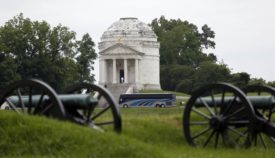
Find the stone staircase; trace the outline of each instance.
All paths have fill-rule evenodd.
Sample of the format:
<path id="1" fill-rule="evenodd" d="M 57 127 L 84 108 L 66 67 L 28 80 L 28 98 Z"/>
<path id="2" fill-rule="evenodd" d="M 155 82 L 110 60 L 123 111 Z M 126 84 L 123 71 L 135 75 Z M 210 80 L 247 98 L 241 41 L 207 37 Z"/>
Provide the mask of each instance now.
<path id="1" fill-rule="evenodd" d="M 120 84 L 106 84 L 107 88 L 111 93 L 114 97 L 117 102 L 118 102 L 120 94 L 125 94 L 126 92 L 131 93 L 131 89 L 133 89 L 133 88 L 132 84 L 122 84 L 118 83 Z"/>

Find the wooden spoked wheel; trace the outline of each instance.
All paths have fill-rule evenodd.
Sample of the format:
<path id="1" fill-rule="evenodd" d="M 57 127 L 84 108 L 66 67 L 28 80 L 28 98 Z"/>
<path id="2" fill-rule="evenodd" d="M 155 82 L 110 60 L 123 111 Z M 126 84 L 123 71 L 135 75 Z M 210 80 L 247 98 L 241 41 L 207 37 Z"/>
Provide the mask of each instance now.
<path id="1" fill-rule="evenodd" d="M 230 147 L 245 147 L 250 145 L 251 139 L 251 124 L 253 124 L 254 118 L 254 111 L 250 102 L 242 91 L 232 85 L 224 83 L 219 83 L 206 86 L 194 92 L 189 100 L 186 105 L 183 116 L 183 128 L 185 137 L 188 143 L 194 146 L 206 147 L 206 146 L 218 148 L 219 147 L 229 146 Z"/>
<path id="2" fill-rule="evenodd" d="M 116 132 L 121 132 L 122 126 L 120 113 L 118 104 L 115 101 L 111 94 L 104 88 L 100 86 L 94 84 L 84 83 L 79 83 L 69 87 L 65 90 L 65 94 L 90 94 L 93 98 L 97 99 L 97 104 L 93 106 L 88 109 L 68 109 L 65 107 L 67 112 L 73 117 L 75 121 L 80 120 L 84 121 L 84 123 L 94 128 L 104 131 L 108 130 L 111 126 Z"/>
<path id="3" fill-rule="evenodd" d="M 64 108 L 61 102 L 58 98 L 55 92 L 50 86 L 43 82 L 39 80 L 33 79 L 28 80 L 22 80 L 15 82 L 11 84 L 1 92 L 0 97 L 0 103 L 1 109 L 10 109 L 15 111 L 19 113 L 24 113 L 34 115 L 43 115 L 54 118 L 65 119 L 66 115 Z"/>
<path id="4" fill-rule="evenodd" d="M 248 98 L 257 96 L 264 99 L 260 100 L 262 101 L 262 103 L 258 102 L 254 105 L 252 106 L 254 107 L 257 118 L 260 120 L 265 119 L 263 120 L 269 121 L 267 122 L 275 127 L 275 104 L 273 103 L 275 99 L 275 88 L 274 88 L 270 86 L 262 85 L 252 85 L 243 89 L 243 90 L 246 94 Z M 254 129 L 252 137 L 252 145 L 256 146 L 260 146 L 266 148 L 274 148 L 275 146 L 275 138 L 271 136 L 266 135 L 263 131 L 262 133 L 264 127 L 263 127 L 258 124 L 254 124 Z"/>

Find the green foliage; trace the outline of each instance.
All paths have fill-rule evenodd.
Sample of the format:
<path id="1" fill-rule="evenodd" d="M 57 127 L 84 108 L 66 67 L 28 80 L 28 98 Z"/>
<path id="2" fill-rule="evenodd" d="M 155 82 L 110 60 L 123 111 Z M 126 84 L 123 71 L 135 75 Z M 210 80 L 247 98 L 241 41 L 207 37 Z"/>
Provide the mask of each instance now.
<path id="1" fill-rule="evenodd" d="M 5 56 L 5 60 L 0 61 L 0 70 L 5 76 L 6 79 L 0 81 L 1 82 L 1 86 L 7 84 L 7 82 L 20 78 L 38 78 L 43 80 L 52 85 L 55 89 L 59 90 L 70 83 L 84 79 L 90 81 L 94 81 L 94 76 L 90 72 L 90 68 L 92 68 L 93 61 L 96 57 L 96 54 L 93 48 L 94 44 L 88 34 L 84 35 L 82 41 L 77 41 L 75 37 L 76 33 L 68 28 L 60 24 L 56 27 L 52 27 L 46 22 L 32 21 L 28 18 L 24 18 L 23 13 L 6 22 L 4 26 L 0 27 L 0 50 L 1 56 Z M 10 69 L 5 69 L 3 65 L 6 65 L 11 64 Z M 87 57 L 86 61 L 82 60 Z"/>
<path id="2" fill-rule="evenodd" d="M 161 85 L 163 90 L 169 90 L 173 91 L 174 90 L 190 94 L 193 90 L 198 88 L 199 87 L 210 83 L 221 82 L 221 81 L 225 82 L 229 82 L 231 77 L 230 74 L 230 70 L 226 65 L 222 64 L 218 64 L 208 61 L 204 62 L 202 62 L 199 67 L 195 69 L 191 67 L 182 65 L 161 65 L 160 69 L 160 73 L 161 79 L 160 78 Z"/>
<path id="3" fill-rule="evenodd" d="M 265 85 L 266 83 L 266 81 L 262 78 L 252 78 L 249 82 L 248 84 L 251 85 L 257 85 L 257 84 L 261 85 Z"/>
<path id="4" fill-rule="evenodd" d="M 12 82 L 13 82 L 20 79 L 20 76 L 16 73 L 17 67 L 14 60 L 11 56 L 7 55 L 4 54 L 0 52 L 0 88 L 6 86 Z"/>
<path id="5" fill-rule="evenodd" d="M 201 38 L 202 45 L 207 49 L 208 47 L 215 48 L 215 42 L 210 40 L 210 39 L 214 39 L 215 37 L 215 32 L 210 29 L 212 28 L 208 27 L 209 26 L 205 24 L 205 25 L 202 26 L 202 31 L 204 31 L 200 34 Z"/>
<path id="6" fill-rule="evenodd" d="M 185 79 L 189 79 L 193 76 L 194 72 L 194 69 L 189 66 L 181 65 L 161 65 L 160 70 L 160 77 L 161 75 L 160 81 L 162 88 L 162 89 L 167 90 L 175 90 L 175 89 L 177 85 L 180 81 Z M 187 91 L 183 91 L 181 92 L 185 92 Z"/>
<path id="7" fill-rule="evenodd" d="M 224 64 L 218 64 L 210 62 L 203 62 L 199 67 L 196 72 L 194 78 L 194 87 L 195 89 L 207 84 L 212 83 L 221 82 L 225 82 L 229 81 L 230 75 L 230 69 Z"/>
<path id="8" fill-rule="evenodd" d="M 160 42 L 160 81 L 161 85 L 164 90 L 174 90 L 183 92 L 187 93 L 191 93 L 193 89 L 204 84 L 219 81 L 224 81 L 228 79 L 230 71 L 225 65 L 221 64 L 216 64 L 217 58 L 214 54 L 210 53 L 210 54 L 203 53 L 203 49 L 215 48 L 215 43 L 213 40 L 215 37 L 215 32 L 211 30 L 211 28 L 206 25 L 202 25 L 202 33 L 200 33 L 197 27 L 193 24 L 187 21 L 183 21 L 179 19 L 175 20 L 173 19 L 167 20 L 163 15 L 158 19 L 154 19 L 150 24 L 152 28 L 158 37 L 158 41 Z"/>
<path id="9" fill-rule="evenodd" d="M 191 66 L 195 68 L 198 67 L 201 62 L 206 60 L 215 61 L 216 59 L 215 54 L 208 55 L 203 53 L 202 50 L 204 48 L 215 48 L 215 42 L 211 40 L 215 37 L 215 33 L 205 24 L 202 28 L 202 33 L 199 33 L 198 27 L 187 21 L 183 21 L 179 19 L 175 20 L 173 19 L 167 20 L 163 15 L 158 19 L 154 19 L 150 24 L 152 28 L 158 37 L 158 41 L 160 42 L 160 64 L 163 65 L 175 65 L 173 64 L 186 65 Z"/>
<path id="10" fill-rule="evenodd" d="M 191 79 L 183 79 L 185 80 L 181 80 L 176 86 L 176 91 L 183 92 L 185 92 L 189 94 L 193 91 L 194 81 Z"/>
<path id="11" fill-rule="evenodd" d="M 167 90 L 174 90 L 186 93 L 191 93 L 195 89 L 206 84 L 217 82 L 229 82 L 241 88 L 245 87 L 251 82 L 257 82 L 255 81 L 250 81 L 250 75 L 244 72 L 232 74 L 229 68 L 223 63 L 217 63 L 217 57 L 212 53 L 207 54 L 202 51 L 209 48 L 215 48 L 215 44 L 214 40 L 215 36 L 215 32 L 207 25 L 203 25 L 200 32 L 197 26 L 187 21 L 183 21 L 180 19 L 166 19 L 163 15 L 159 19 L 157 18 L 152 21 L 150 25 L 158 37 L 158 41 L 160 42 L 160 81 L 162 89 Z"/>
<path id="12" fill-rule="evenodd" d="M 237 87 L 242 88 L 246 87 L 249 83 L 250 79 L 250 75 L 248 73 L 244 72 L 239 72 L 241 73 L 235 73 L 231 75 L 231 82 L 235 84 Z"/>
<path id="13" fill-rule="evenodd" d="M 267 83 L 269 86 L 275 87 L 275 81 L 271 81 Z"/>
<path id="14" fill-rule="evenodd" d="M 95 58 L 96 60 L 97 55 L 95 52 L 94 48 L 95 44 L 94 43 L 89 35 L 90 34 L 85 34 L 82 38 L 82 40 L 78 42 L 79 46 L 78 50 L 80 53 L 80 55 L 76 58 L 78 65 L 79 63 L 80 69 L 81 78 L 82 82 L 84 80 L 92 82 L 95 80 L 94 77 L 94 75 L 91 76 L 90 71 L 91 69 L 94 70 L 94 67 L 92 66 L 94 63 Z"/>

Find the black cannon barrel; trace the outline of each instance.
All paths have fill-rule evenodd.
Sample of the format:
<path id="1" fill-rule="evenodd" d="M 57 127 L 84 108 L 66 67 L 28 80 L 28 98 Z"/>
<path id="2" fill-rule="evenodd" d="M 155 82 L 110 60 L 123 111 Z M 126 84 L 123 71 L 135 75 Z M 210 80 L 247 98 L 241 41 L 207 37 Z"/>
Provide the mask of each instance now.
<path id="1" fill-rule="evenodd" d="M 95 98 L 88 94 L 65 94 L 61 95 L 58 95 L 58 97 L 61 101 L 65 107 L 75 108 L 79 109 L 84 108 L 86 108 L 90 106 L 96 105 L 98 101 Z M 46 103 L 49 99 L 50 98 L 46 95 L 42 97 L 40 96 L 42 95 L 32 95 L 31 100 L 31 106 L 37 106 L 40 101 L 42 105 L 43 104 Z M 18 96 L 12 96 L 8 98 L 9 101 L 14 104 L 15 107 L 19 107 L 21 106 L 21 102 Z M 30 97 L 28 96 L 21 96 L 21 99 L 25 107 L 29 107 L 30 105 Z"/>
<path id="2" fill-rule="evenodd" d="M 210 97 L 202 97 L 196 100 L 195 105 L 197 107 L 205 106 L 205 104 L 206 104 L 211 107 L 217 105 L 215 106 L 227 105 L 231 102 L 233 101 L 234 97 L 230 96 L 231 97 L 224 97 L 224 100 L 222 100 L 222 97 L 216 97 L 215 95 L 214 100 Z M 271 96 L 247 96 L 248 99 L 252 104 L 254 108 L 267 109 L 271 106 L 275 105 L 275 98 Z M 240 101 L 237 97 L 236 99 L 236 103 L 239 103 Z"/>

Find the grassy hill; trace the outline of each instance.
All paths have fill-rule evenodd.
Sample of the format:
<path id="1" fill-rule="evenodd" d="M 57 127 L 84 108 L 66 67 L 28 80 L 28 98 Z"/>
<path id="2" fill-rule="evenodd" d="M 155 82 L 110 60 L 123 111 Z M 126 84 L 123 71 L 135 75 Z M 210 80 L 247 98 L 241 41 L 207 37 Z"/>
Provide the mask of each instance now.
<path id="1" fill-rule="evenodd" d="M 100 157 L 104 158 L 111 157 L 131 157 L 135 158 L 148 157 L 155 157 L 159 158 L 163 157 L 186 158 L 198 157 L 209 158 L 232 157 L 236 158 L 251 157 L 271 157 L 275 154 L 275 149 L 252 148 L 248 149 L 231 149 L 225 148 L 221 149 L 207 148 L 193 148 L 188 145 L 182 133 L 182 108 L 175 108 L 160 109 L 150 108 L 142 108 L 122 109 L 123 131 L 120 135 L 110 131 L 104 133 L 68 122 L 54 120 L 43 117 L 20 115 L 7 111 L 0 111 L 0 157 L 86 157 Z"/>

